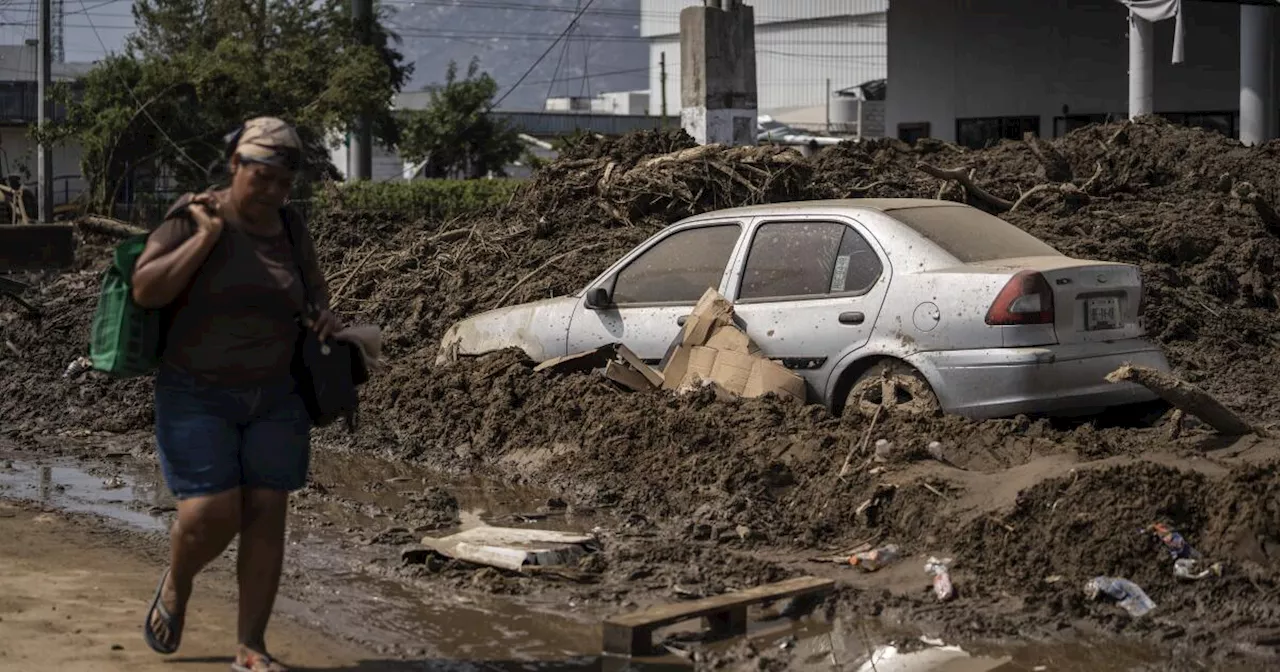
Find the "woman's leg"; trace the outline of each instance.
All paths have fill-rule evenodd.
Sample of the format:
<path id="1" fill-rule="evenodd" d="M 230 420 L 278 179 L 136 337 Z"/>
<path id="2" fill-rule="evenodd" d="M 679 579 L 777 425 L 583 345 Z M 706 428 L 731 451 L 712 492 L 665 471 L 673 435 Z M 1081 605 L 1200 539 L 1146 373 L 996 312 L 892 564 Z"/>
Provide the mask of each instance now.
<path id="1" fill-rule="evenodd" d="M 156 434 L 160 461 L 167 485 L 178 498 L 177 517 L 170 530 L 171 552 L 170 567 L 160 592 L 160 605 L 169 617 L 168 621 L 158 608 L 147 615 L 152 633 L 162 649 L 176 649 L 194 577 L 226 548 L 241 528 L 242 503 L 240 453 L 241 433 L 234 420 L 235 405 L 220 391 L 202 385 L 180 374 L 166 372 L 158 376 L 156 386 Z"/>
<path id="2" fill-rule="evenodd" d="M 300 397 L 289 391 L 264 394 L 264 403 L 269 405 L 244 430 L 242 512 L 238 566 L 240 597 L 239 638 L 241 649 L 237 659 L 242 662 L 253 654 L 267 655 L 265 635 L 278 589 L 284 553 L 289 492 L 305 487 L 309 467 L 310 445 L 310 422 Z"/>

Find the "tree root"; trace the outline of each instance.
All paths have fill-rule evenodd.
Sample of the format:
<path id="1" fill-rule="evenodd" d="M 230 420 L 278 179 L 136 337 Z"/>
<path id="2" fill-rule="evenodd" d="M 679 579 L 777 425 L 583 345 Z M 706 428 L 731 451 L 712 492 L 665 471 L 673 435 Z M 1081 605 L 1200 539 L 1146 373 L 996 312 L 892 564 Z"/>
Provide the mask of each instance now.
<path id="1" fill-rule="evenodd" d="M 942 169 L 924 162 L 920 162 L 916 165 L 918 169 L 938 179 L 954 181 L 960 184 L 966 191 L 982 201 L 1002 212 L 1009 211 L 1014 207 L 1014 203 L 994 195 L 977 185 L 963 168 L 947 169 Z"/>

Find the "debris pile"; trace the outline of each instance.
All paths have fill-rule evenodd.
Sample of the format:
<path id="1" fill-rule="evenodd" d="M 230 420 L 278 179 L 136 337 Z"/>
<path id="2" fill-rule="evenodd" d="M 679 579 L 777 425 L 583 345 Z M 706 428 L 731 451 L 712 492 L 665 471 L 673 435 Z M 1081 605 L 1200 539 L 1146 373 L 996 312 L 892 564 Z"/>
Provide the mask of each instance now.
<path id="1" fill-rule="evenodd" d="M 858 578 L 870 581 L 901 572 L 919 582 L 917 594 L 884 599 L 888 604 L 927 605 L 924 615 L 988 633 L 1011 634 L 1085 615 L 1143 629 L 1170 617 L 1185 625 L 1186 638 L 1207 647 L 1223 632 L 1237 639 L 1280 628 L 1280 531 L 1275 510 L 1277 445 L 1263 436 L 1244 439 L 1207 460 L 1186 458 L 1228 444 L 1189 421 L 1176 439 L 1163 427 L 1016 419 L 976 423 L 953 417 L 833 417 L 823 408 L 776 397 L 743 398 L 700 385 L 669 395 L 619 348 L 602 353 L 641 392 L 624 394 L 613 382 L 581 370 L 548 375 L 517 351 L 435 366 L 438 341 L 449 324 L 474 312 L 578 291 L 615 259 L 678 218 L 713 208 L 800 199 L 905 196 L 961 200 L 998 214 L 1070 255 L 1141 264 L 1145 278 L 1147 331 L 1164 347 L 1180 376 L 1257 430 L 1280 420 L 1277 205 L 1280 201 L 1280 143 L 1251 149 L 1212 133 L 1145 120 L 1081 129 L 1062 139 L 1009 141 L 978 152 L 931 140 L 910 147 L 890 139 L 832 147 L 807 160 L 786 149 L 695 147 L 681 133 L 650 133 L 576 145 L 537 175 L 503 211 L 468 221 L 394 221 L 384 216 L 320 213 L 312 223 L 338 309 L 352 319 L 382 325 L 390 368 L 363 389 L 364 428 L 351 446 L 452 471 L 490 474 L 551 488 L 558 497 L 650 523 L 651 542 L 612 545 L 601 555 L 615 572 L 652 572 L 654 587 L 681 573 L 680 586 L 712 594 L 734 582 L 782 578 L 780 566 L 746 554 L 772 548 L 833 557 L 896 544 L 907 561 Z M 0 295 L 0 432 L 22 438 L 82 429 L 143 430 L 151 418 L 149 382 L 62 375 L 84 351 L 107 240 L 85 229 L 79 269 L 70 273 L 20 278 L 32 287 L 22 297 L 42 312 L 38 319 Z M 1221 574 L 1191 582 L 1204 568 L 1168 566 L 1149 538 L 1131 532 L 1153 520 L 1167 520 L 1217 563 Z M 1157 618 L 1130 619 L 1115 607 L 1089 602 L 1080 587 L 1096 576 L 1125 578 L 1158 603 Z M 697 348 L 753 354 L 731 331 L 709 330 L 688 340 L 685 372 L 707 370 Z M 946 574 L 959 590 L 942 606 L 920 567 L 931 557 L 956 560 Z M 673 356 L 659 372 L 664 388 L 676 381 Z M 1025 598 L 1026 609 L 1007 606 L 1009 595 Z"/>

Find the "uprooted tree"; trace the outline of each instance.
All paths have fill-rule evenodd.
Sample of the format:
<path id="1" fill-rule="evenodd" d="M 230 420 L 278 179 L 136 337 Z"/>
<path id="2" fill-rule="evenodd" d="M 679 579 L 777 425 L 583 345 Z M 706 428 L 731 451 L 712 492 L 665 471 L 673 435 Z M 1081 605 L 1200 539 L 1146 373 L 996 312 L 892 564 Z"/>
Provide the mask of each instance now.
<path id="1" fill-rule="evenodd" d="M 139 31 L 129 38 L 124 53 L 108 57 L 80 80 L 81 95 L 68 109 L 68 118 L 40 132 L 53 144 L 73 142 L 82 149 L 81 169 L 89 188 L 91 209 L 109 208 L 127 179 L 142 181 L 167 174 L 176 189 L 202 189 L 212 181 L 221 162 L 222 137 L 251 116 L 276 115 L 294 123 L 311 150 L 306 175 L 312 179 L 333 172 L 325 150 L 326 140 L 350 129 L 361 114 L 373 115 L 375 137 L 385 145 L 395 144 L 397 127 L 390 113 L 391 99 L 407 81 L 412 68 L 393 47 L 397 38 L 381 27 L 382 8 L 370 27 L 374 39 L 362 44 L 361 29 L 342 0 L 303 3 L 274 0 L 258 4 L 221 0 L 137 0 L 133 10 Z M 70 87 L 60 87 L 59 96 L 70 97 Z"/>

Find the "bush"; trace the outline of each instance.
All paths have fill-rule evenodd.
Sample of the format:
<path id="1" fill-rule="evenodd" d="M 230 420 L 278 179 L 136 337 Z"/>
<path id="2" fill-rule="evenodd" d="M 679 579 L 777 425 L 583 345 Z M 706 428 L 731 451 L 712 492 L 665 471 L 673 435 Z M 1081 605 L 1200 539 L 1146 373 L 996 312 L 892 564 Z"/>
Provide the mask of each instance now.
<path id="1" fill-rule="evenodd" d="M 419 219 L 446 220 L 473 214 L 507 204 L 523 181 L 516 179 L 478 179 L 472 180 L 426 179 L 422 180 L 377 182 L 365 181 L 331 184 L 317 194 L 315 205 L 318 212 L 333 211 L 401 215 Z"/>

